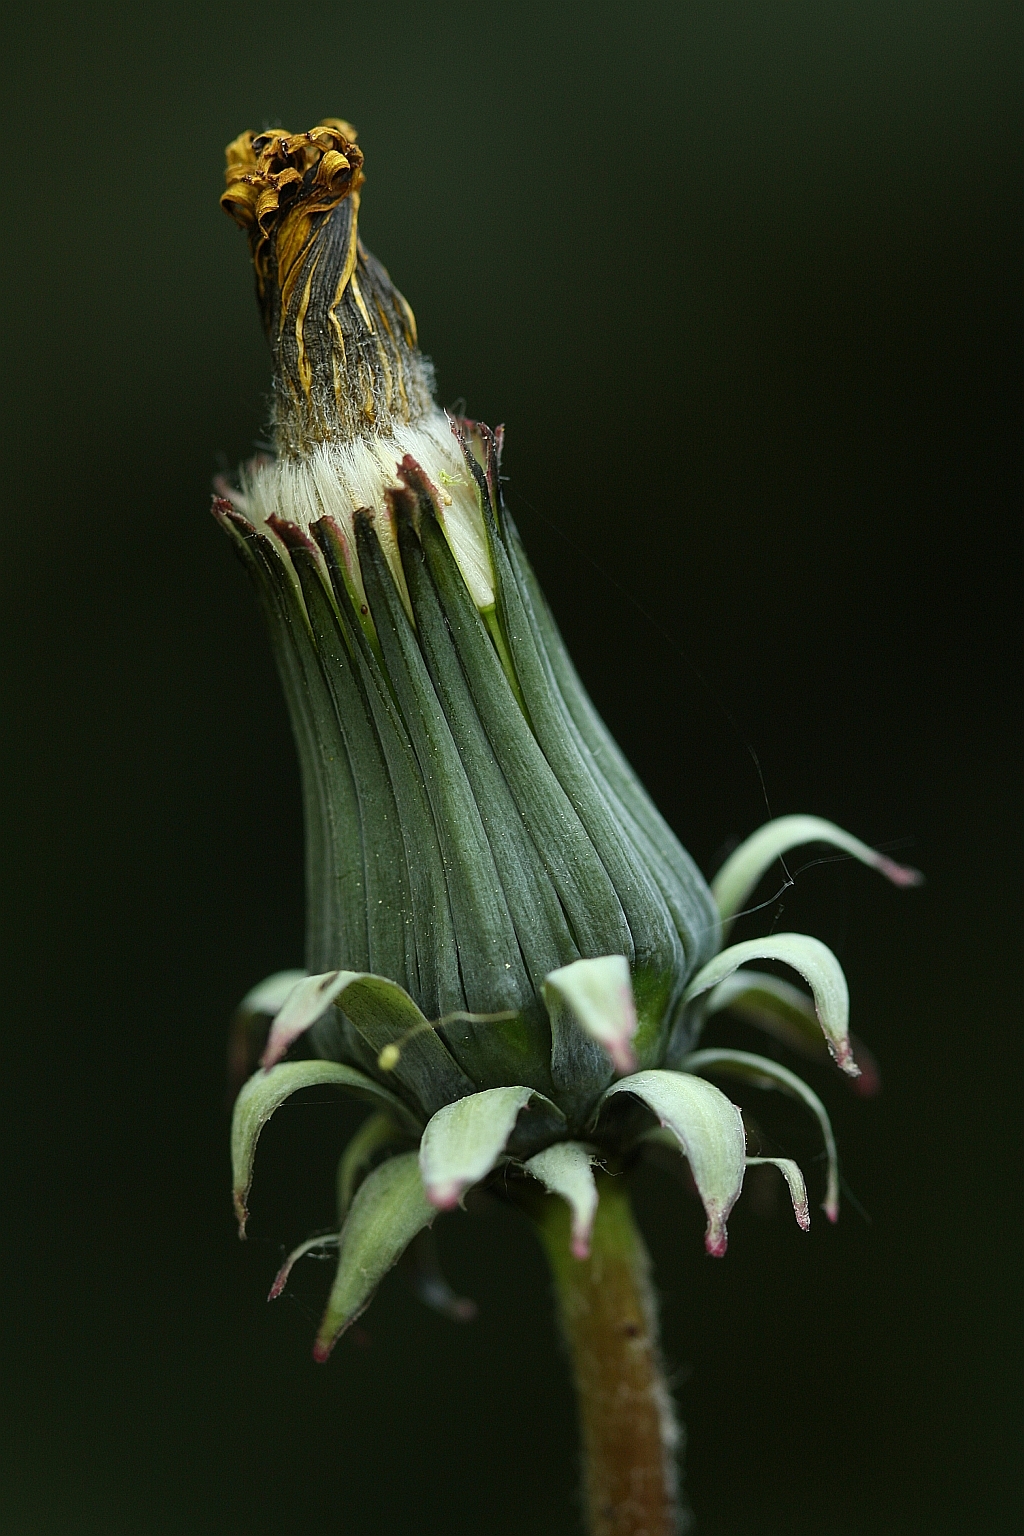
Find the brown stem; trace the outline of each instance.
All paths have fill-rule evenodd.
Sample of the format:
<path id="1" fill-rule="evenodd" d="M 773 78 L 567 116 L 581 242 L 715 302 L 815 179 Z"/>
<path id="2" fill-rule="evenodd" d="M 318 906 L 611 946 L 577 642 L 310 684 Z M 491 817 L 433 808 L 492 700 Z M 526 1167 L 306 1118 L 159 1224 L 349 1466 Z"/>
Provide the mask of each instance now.
<path id="1" fill-rule="evenodd" d="M 679 1434 L 660 1359 L 656 1303 L 650 1279 L 650 1259 L 632 1215 L 625 1177 L 598 1174 L 599 1200 L 589 1259 L 581 1261 L 571 1256 L 568 1207 L 559 1198 L 547 1197 L 533 1209 L 555 1281 L 561 1322 L 571 1355 L 581 1426 L 584 1486 L 590 1536 L 676 1536 L 681 1528 L 676 1457 Z"/>

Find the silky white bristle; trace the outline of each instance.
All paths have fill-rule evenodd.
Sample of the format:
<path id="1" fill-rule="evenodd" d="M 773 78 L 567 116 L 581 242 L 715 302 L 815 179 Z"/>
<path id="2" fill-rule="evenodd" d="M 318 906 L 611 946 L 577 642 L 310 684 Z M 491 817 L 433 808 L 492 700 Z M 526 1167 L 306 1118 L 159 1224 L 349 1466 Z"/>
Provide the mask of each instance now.
<path id="1" fill-rule="evenodd" d="M 494 606 L 494 581 L 486 532 L 475 482 L 444 412 L 439 410 L 386 436 L 355 438 L 346 442 L 318 444 L 306 458 L 255 463 L 241 472 L 246 514 L 256 527 L 263 527 L 272 515 L 294 524 L 307 534 L 314 523 L 326 515 L 335 519 L 348 539 L 353 539 L 353 513 L 364 508 L 380 514 L 386 511 L 385 492 L 401 485 L 395 469 L 407 454 L 413 457 L 438 491 L 442 526 L 478 610 Z M 382 520 L 378 531 L 391 564 L 397 560 L 393 530 Z"/>

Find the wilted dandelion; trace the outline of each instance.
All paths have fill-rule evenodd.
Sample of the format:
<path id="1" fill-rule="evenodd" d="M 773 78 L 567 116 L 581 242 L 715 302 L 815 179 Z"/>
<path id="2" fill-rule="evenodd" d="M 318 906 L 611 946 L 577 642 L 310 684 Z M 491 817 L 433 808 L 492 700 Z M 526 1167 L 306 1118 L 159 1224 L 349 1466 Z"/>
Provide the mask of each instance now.
<path id="1" fill-rule="evenodd" d="M 822 1206 L 833 1221 L 839 1204 L 835 1147 L 825 1107 L 796 1074 L 760 1054 L 699 1046 L 704 1021 L 724 1008 L 857 1074 L 849 1039 L 847 985 L 835 957 L 816 938 L 788 933 L 722 947 L 732 921 L 772 863 L 797 844 L 829 842 L 903 885 L 917 877 L 818 817 L 782 817 L 743 843 L 708 886 L 650 800 L 599 718 L 575 673 L 501 497 L 501 433 L 438 409 L 409 306 L 357 235 L 363 158 L 351 126 L 331 119 L 306 133 L 244 134 L 229 147 L 225 208 L 249 235 L 260 305 L 274 357 L 274 456 L 253 461 L 213 507 L 251 574 L 268 620 L 301 761 L 306 831 L 308 969 L 271 976 L 244 999 L 236 1021 L 235 1062 L 243 1063 L 262 1026 L 262 1061 L 237 1094 L 232 1135 L 236 1209 L 243 1236 L 257 1139 L 272 1113 L 299 1088 L 333 1084 L 364 1099 L 372 1111 L 342 1156 L 338 1172 L 338 1232 L 306 1242 L 288 1258 L 271 1292 L 277 1296 L 302 1253 L 336 1246 L 338 1267 L 314 1347 L 322 1361 L 405 1250 L 471 1187 L 486 1184 L 533 1215 L 548 1253 L 576 1375 L 591 1533 L 660 1536 L 677 1529 L 676 1428 L 660 1365 L 648 1261 L 620 1174 L 652 1143 L 667 1143 L 686 1159 L 706 1214 L 706 1251 L 725 1254 L 728 1218 L 751 1163 L 774 1162 L 787 1182 L 798 1224 L 810 1224 L 804 1177 L 791 1159 L 747 1158 L 741 1112 L 710 1079 L 740 1078 L 799 1098 L 819 1124 L 828 1163 Z M 429 1268 L 423 1294 L 456 1317 L 468 1311 Z M 761 960 L 790 967 L 809 990 L 750 967 Z"/>

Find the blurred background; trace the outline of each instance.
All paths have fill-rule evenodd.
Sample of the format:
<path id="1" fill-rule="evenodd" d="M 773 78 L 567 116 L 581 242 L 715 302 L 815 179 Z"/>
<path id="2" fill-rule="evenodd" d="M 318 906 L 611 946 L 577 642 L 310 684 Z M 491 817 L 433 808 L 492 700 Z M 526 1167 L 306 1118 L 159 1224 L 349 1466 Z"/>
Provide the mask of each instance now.
<path id="1" fill-rule="evenodd" d="M 368 156 L 361 231 L 412 303 L 445 402 L 507 427 L 508 498 L 586 683 L 663 810 L 706 871 L 771 812 L 816 811 L 927 871 L 925 888 L 900 894 L 849 862 L 794 859 L 796 883 L 744 930 L 806 929 L 835 947 L 850 977 L 854 1027 L 882 1062 L 882 1094 L 862 1102 L 836 1074 L 808 1072 L 836 1118 L 848 1195 L 838 1229 L 740 1203 L 723 1263 L 703 1257 L 698 1211 L 661 1173 L 644 1174 L 636 1192 L 663 1299 L 665 1347 L 689 1436 L 687 1485 L 701 1536 L 894 1536 L 1019 1530 L 1019 789 L 1010 747 L 1019 610 L 1018 473 L 1020 122 L 1018 7 L 993 2 L 698 3 L 301 6 L 57 3 L 6 23 L 7 261 L 3 550 L 6 984 L 0 1528 L 9 1536 L 246 1536 L 298 1531 L 559 1536 L 576 1529 L 575 1429 L 541 1262 L 528 1230 L 500 1208 L 438 1223 L 451 1280 L 480 1303 L 480 1321 L 462 1329 L 422 1310 L 395 1275 L 325 1369 L 309 1353 L 330 1270 L 311 1261 L 274 1308 L 264 1294 L 285 1247 L 330 1221 L 333 1158 L 358 1117 L 325 1096 L 281 1111 L 262 1144 L 249 1244 L 236 1241 L 228 1198 L 225 1020 L 252 981 L 302 959 L 301 829 L 296 765 L 269 651 L 245 577 L 207 512 L 211 475 L 249 455 L 264 426 L 269 370 L 244 239 L 218 209 L 223 145 L 242 129 L 349 117 Z M 757 1119 L 821 1184 L 812 1129 L 765 1097 Z"/>

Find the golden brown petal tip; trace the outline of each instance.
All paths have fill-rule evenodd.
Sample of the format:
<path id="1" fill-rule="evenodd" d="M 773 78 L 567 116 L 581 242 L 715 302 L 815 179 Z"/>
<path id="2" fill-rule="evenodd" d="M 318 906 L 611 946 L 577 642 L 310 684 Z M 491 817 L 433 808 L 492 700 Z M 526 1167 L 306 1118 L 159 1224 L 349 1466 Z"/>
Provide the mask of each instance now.
<path id="1" fill-rule="evenodd" d="M 220 205 L 249 236 L 261 300 L 267 275 L 267 244 L 273 231 L 293 215 L 308 226 L 316 215 L 325 213 L 358 190 L 365 179 L 362 169 L 363 155 L 356 143 L 356 128 L 340 119 L 326 119 L 315 127 L 297 135 L 278 129 L 257 134 L 247 130 L 226 147 L 225 188 Z"/>
<path id="2" fill-rule="evenodd" d="M 357 230 L 363 159 L 354 128 L 340 119 L 327 119 L 304 133 L 245 131 L 227 147 L 223 208 L 248 235 L 254 264 L 258 297 L 275 362 L 275 431 L 280 452 L 299 457 L 317 443 L 390 432 L 399 424 L 409 424 L 433 409 L 429 369 L 417 350 L 413 313 L 383 267 L 364 249 Z"/>

